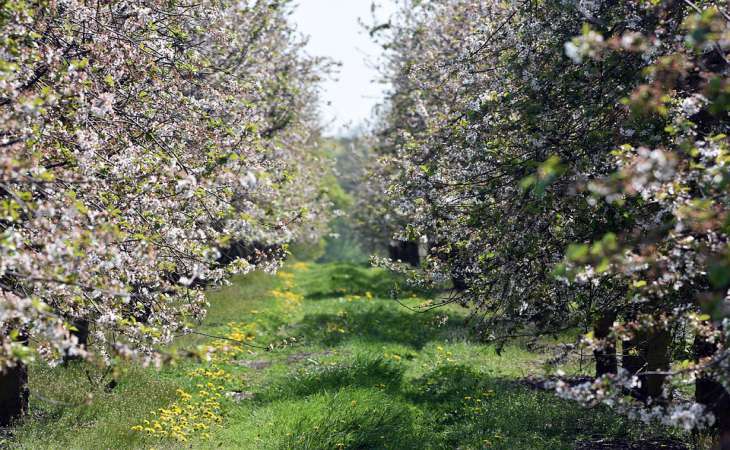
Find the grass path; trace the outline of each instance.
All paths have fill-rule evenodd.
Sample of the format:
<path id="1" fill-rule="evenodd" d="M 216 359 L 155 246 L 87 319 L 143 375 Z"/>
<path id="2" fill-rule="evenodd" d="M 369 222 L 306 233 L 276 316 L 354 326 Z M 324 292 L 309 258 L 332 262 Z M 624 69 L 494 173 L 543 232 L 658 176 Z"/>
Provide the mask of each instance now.
<path id="1" fill-rule="evenodd" d="M 119 385 L 108 392 L 101 387 L 92 389 L 82 366 L 52 369 L 34 368 L 31 374 L 34 397 L 32 417 L 7 445 L 22 448 L 90 448 L 361 449 L 483 449 L 570 449 L 580 440 L 601 437 L 640 438 L 649 433 L 604 410 L 585 410 L 545 392 L 533 390 L 518 381 L 527 374 L 539 372 L 541 356 L 515 344 L 498 356 L 492 347 L 475 343 L 463 325 L 463 311 L 452 309 L 416 314 L 389 298 L 395 281 L 382 271 L 352 265 L 291 263 L 277 276 L 258 274 L 237 279 L 231 286 L 210 293 L 211 311 L 200 332 L 222 336 L 256 346 L 274 345 L 274 351 L 201 336 L 189 336 L 174 343 L 180 350 L 212 345 L 218 349 L 211 363 L 187 361 L 160 371 L 129 366 L 117 375 Z M 401 292 L 401 302 L 414 306 L 427 300 L 415 293 Z"/>

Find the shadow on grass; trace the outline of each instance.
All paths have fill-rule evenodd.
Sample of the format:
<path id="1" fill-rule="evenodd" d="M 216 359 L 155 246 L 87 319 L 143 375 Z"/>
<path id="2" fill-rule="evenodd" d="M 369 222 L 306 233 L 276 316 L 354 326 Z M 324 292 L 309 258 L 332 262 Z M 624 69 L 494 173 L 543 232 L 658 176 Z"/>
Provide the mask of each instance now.
<path id="1" fill-rule="evenodd" d="M 347 295 L 354 295 L 363 296 L 369 293 L 378 298 L 402 298 L 412 295 L 416 295 L 422 298 L 429 298 L 433 296 L 433 291 L 414 289 L 407 286 L 403 279 L 383 270 L 375 270 L 367 265 L 360 265 L 348 263 L 340 263 L 338 264 L 328 264 L 316 280 L 316 286 L 324 286 L 328 288 L 313 290 L 304 297 L 309 300 L 317 300 L 335 298 Z"/>
<path id="2" fill-rule="evenodd" d="M 465 365 L 443 365 L 414 380 L 404 387 L 404 396 L 427 414 L 432 430 L 442 437 L 442 446 L 449 448 L 469 443 L 497 448 L 572 448 L 575 442 L 600 438 L 614 439 L 619 438 L 629 442 L 666 436 L 669 430 L 658 427 L 647 430 L 641 424 L 601 407 L 589 409 L 582 407 L 571 401 L 558 398 L 551 392 L 533 390 L 516 380 L 484 375 Z"/>
<path id="3" fill-rule="evenodd" d="M 302 403 L 285 403 L 278 405 L 291 411 L 293 406 L 306 406 L 306 413 L 290 418 L 285 431 L 279 433 L 278 439 L 270 440 L 266 448 L 285 449 L 319 449 L 323 450 L 340 449 L 417 449 L 432 448 L 430 436 L 424 434 L 419 422 L 418 412 L 404 402 L 387 396 L 383 393 L 371 390 L 347 388 L 334 393 L 324 393 L 309 398 Z M 280 417 L 287 412 L 281 411 Z"/>
<path id="4" fill-rule="evenodd" d="M 402 366 L 382 358 L 359 355 L 350 364 L 298 369 L 285 379 L 272 383 L 265 392 L 257 397 L 257 401 L 268 402 L 283 399 L 300 398 L 323 392 L 335 392 L 344 388 L 374 388 L 391 391 L 396 391 L 400 388 L 404 371 Z"/>
<path id="5" fill-rule="evenodd" d="M 419 350 L 432 341 L 447 338 L 460 338 L 469 337 L 470 330 L 462 324 L 462 318 L 454 316 L 444 324 L 437 326 L 437 313 L 429 313 L 415 314 L 398 305 L 388 306 L 376 303 L 368 304 L 345 303 L 340 313 L 330 313 L 308 314 L 304 316 L 297 326 L 307 342 L 332 347 L 354 340 L 382 344 L 401 344 Z"/>
<path id="6" fill-rule="evenodd" d="M 399 393 L 403 384 L 404 366 L 374 355 L 358 355 L 350 363 L 331 366 L 300 369 L 288 376 L 272 383 L 262 394 L 256 396 L 257 407 L 271 412 L 272 422 L 265 424 L 259 434 L 271 437 L 264 448 L 281 449 L 299 448 L 314 449 L 421 449 L 429 439 L 421 434 L 420 413 Z"/>
<path id="7" fill-rule="evenodd" d="M 629 440 L 655 435 L 666 435 L 667 429 L 642 430 L 639 425 L 606 409 L 585 409 L 570 401 L 558 399 L 552 393 L 533 390 L 514 380 L 489 376 L 462 365 L 441 365 L 412 380 L 404 379 L 404 365 L 362 354 L 351 364 L 303 370 L 275 383 L 256 400 L 261 404 L 303 404 L 326 397 L 331 404 L 318 415 L 308 414 L 302 406 L 301 417 L 289 422 L 294 424 L 286 444 L 299 448 L 335 448 L 339 442 L 345 445 L 338 448 L 383 448 L 387 442 L 387 448 L 476 448 L 559 449 L 572 448 L 575 442 L 598 437 Z M 356 405 L 367 405 L 366 409 L 356 409 Z"/>

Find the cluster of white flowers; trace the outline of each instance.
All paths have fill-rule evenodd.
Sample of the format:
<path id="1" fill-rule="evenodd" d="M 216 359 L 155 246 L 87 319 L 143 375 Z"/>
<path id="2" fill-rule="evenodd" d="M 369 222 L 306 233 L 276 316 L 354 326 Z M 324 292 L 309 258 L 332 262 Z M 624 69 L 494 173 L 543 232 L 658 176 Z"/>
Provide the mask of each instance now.
<path id="1" fill-rule="evenodd" d="M 730 395 L 727 390 L 729 338 L 721 323 L 729 316 L 730 254 L 728 247 L 728 185 L 730 89 L 728 59 L 730 36 L 727 14 L 712 2 L 619 2 L 571 0 L 521 3 L 495 1 L 433 0 L 405 8 L 390 23 L 385 77 L 394 86 L 375 134 L 377 150 L 361 192 L 360 204 L 369 205 L 372 235 L 412 240 L 427 234 L 429 254 L 418 271 L 382 261 L 382 265 L 412 274 L 418 283 L 435 284 L 451 278 L 457 291 L 449 300 L 471 306 L 485 336 L 506 339 L 513 335 L 556 333 L 572 327 L 593 328 L 593 339 L 581 341 L 575 348 L 589 347 L 597 357 L 597 382 L 579 386 L 559 385 L 562 394 L 589 403 L 600 401 L 616 405 L 626 389 L 641 401 L 635 408 L 664 423 L 687 427 L 707 425 L 701 416 L 715 414 L 721 427 L 730 428 Z M 698 381 L 697 406 L 673 399 L 665 386 Z M 674 361 L 682 346 L 694 348 L 692 356 Z M 720 399 L 708 405 L 707 388 Z M 620 340 L 625 344 L 623 357 L 616 351 Z M 628 376 L 617 376 L 622 365 Z"/>
<path id="2" fill-rule="evenodd" d="M 54 362 L 65 356 L 142 357 L 157 362 L 153 350 L 205 314 L 206 302 L 200 287 L 222 281 L 229 273 L 277 266 L 283 253 L 279 249 L 293 239 L 318 237 L 325 229 L 329 202 L 321 187 L 321 173 L 330 166 L 314 149 L 318 133 L 314 105 L 320 62 L 304 56 L 281 2 L 186 1 L 172 2 L 162 0 L 93 2 L 68 0 L 52 2 L 0 2 L 0 371 L 37 355 Z M 220 257 L 233 243 L 262 249 L 227 266 Z M 74 322 L 90 325 L 90 341 L 81 344 L 73 332 Z"/>

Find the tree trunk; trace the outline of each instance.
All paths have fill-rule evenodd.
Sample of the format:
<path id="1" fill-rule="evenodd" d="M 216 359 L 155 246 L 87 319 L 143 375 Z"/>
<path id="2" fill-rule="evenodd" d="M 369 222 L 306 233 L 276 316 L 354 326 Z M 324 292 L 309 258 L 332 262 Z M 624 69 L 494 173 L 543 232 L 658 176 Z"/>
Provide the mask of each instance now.
<path id="1" fill-rule="evenodd" d="M 646 365 L 646 371 L 650 372 L 657 371 L 665 371 L 669 370 L 671 361 L 669 352 L 671 341 L 671 333 L 667 330 L 662 329 L 651 333 L 647 336 L 645 353 Z M 646 398 L 650 398 L 655 399 L 661 397 L 664 383 L 666 376 L 653 374 L 640 377 Z"/>
<path id="2" fill-rule="evenodd" d="M 0 372 L 0 427 L 8 427 L 21 418 L 28 410 L 28 405 L 29 391 L 27 386 L 28 380 L 27 366 L 19 362 L 16 366 L 11 368 L 7 368 L 4 372 Z"/>
<path id="3" fill-rule="evenodd" d="M 616 318 L 616 314 L 612 312 L 604 312 L 595 321 L 593 327 L 594 337 L 605 342 L 603 348 L 595 350 L 594 354 L 596 365 L 596 378 L 608 374 L 616 374 L 618 369 L 618 363 L 616 353 L 616 348 L 615 339 L 608 339 L 614 322 Z"/>
<path id="4" fill-rule="evenodd" d="M 416 267 L 420 265 L 419 247 L 417 242 L 409 241 L 391 241 L 389 248 L 389 255 L 391 260 L 404 262 Z"/>
<path id="5" fill-rule="evenodd" d="M 718 433 L 718 440 L 716 449 L 721 450 L 730 450 L 730 393 L 718 382 L 714 379 L 708 376 L 699 376 L 695 383 L 696 390 L 695 394 L 697 402 L 703 405 L 715 415 L 716 422 L 715 423 Z M 695 338 L 693 349 L 696 361 L 712 355 L 716 350 L 716 346 L 699 336 Z"/>
<path id="6" fill-rule="evenodd" d="M 76 331 L 72 331 L 72 335 L 76 336 L 78 340 L 79 345 L 86 348 L 88 343 L 89 329 L 89 324 L 88 320 L 82 319 L 77 319 L 72 321 L 73 326 L 76 328 Z M 63 362 L 65 364 L 73 360 L 77 360 L 80 358 L 77 356 L 72 356 L 67 353 L 64 355 Z"/>
<path id="7" fill-rule="evenodd" d="M 459 292 L 461 292 L 465 291 L 468 287 L 463 275 L 457 273 L 452 275 L 452 280 L 454 289 Z"/>
<path id="8" fill-rule="evenodd" d="M 417 242 L 408 241 L 403 243 L 402 242 L 403 252 L 403 261 L 408 263 L 412 266 L 417 267 L 420 265 L 420 260 L 419 247 Z"/>
<path id="9" fill-rule="evenodd" d="M 650 374 L 645 374 L 646 372 L 665 371 L 669 369 L 670 363 L 669 349 L 671 342 L 671 333 L 666 329 L 638 332 L 634 338 L 623 342 L 623 351 L 622 364 L 623 368 L 633 375 L 638 375 L 641 385 L 632 394 L 642 401 L 660 398 L 666 375 Z"/>
<path id="10" fill-rule="evenodd" d="M 636 375 L 640 371 L 643 366 L 642 359 L 640 355 L 639 341 L 638 336 L 634 336 L 632 339 L 624 340 L 622 342 L 622 368 L 632 375 Z"/>

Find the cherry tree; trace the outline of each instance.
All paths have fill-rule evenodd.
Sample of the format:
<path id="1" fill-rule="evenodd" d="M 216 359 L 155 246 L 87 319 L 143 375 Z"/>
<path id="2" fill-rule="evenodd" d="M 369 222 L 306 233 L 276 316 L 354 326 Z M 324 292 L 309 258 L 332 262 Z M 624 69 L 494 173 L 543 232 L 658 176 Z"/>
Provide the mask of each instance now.
<path id="1" fill-rule="evenodd" d="M 318 177 L 330 164 L 313 151 L 318 137 L 314 105 L 315 87 L 321 62 L 303 57 L 294 31 L 286 19 L 286 2 L 150 1 L 141 2 L 64 0 L 31 2 L 0 1 L 0 280 L 0 369 L 0 391 L 4 404 L 14 405 L 2 414 L 3 425 L 17 416 L 27 404 L 25 363 L 37 357 L 55 364 L 65 356 L 95 359 L 110 365 L 114 358 L 138 358 L 146 363 L 160 363 L 159 347 L 203 317 L 207 306 L 201 286 L 222 282 L 228 274 L 276 267 L 284 252 L 257 251 L 256 258 L 222 258 L 222 253 L 234 243 L 255 243 L 262 248 L 279 248 L 296 239 L 315 239 L 324 230 L 329 203 Z"/>
<path id="2" fill-rule="evenodd" d="M 726 441 L 730 426 L 728 380 L 727 216 L 728 18 L 724 2 L 661 1 L 657 2 L 581 1 L 513 2 L 443 0 L 406 3 L 385 33 L 389 50 L 385 78 L 394 86 L 377 130 L 379 159 L 373 171 L 381 188 L 363 193 L 385 193 L 376 201 L 406 220 L 392 222 L 396 235 L 427 236 L 432 251 L 421 270 L 407 270 L 418 283 L 442 283 L 452 277 L 462 288 L 446 300 L 470 307 L 484 337 L 501 342 L 512 337 L 552 334 L 581 327 L 585 335 L 570 348 L 590 348 L 596 357 L 596 382 L 575 386 L 565 380 L 557 385 L 560 394 L 589 403 L 606 403 L 642 418 L 690 428 L 718 423 Z M 672 395 L 676 387 L 695 382 L 696 400 L 687 402 Z"/>

